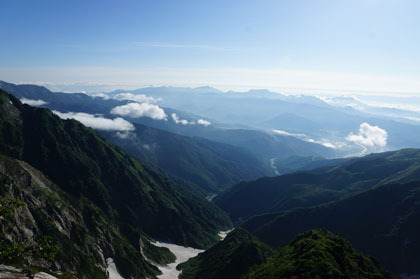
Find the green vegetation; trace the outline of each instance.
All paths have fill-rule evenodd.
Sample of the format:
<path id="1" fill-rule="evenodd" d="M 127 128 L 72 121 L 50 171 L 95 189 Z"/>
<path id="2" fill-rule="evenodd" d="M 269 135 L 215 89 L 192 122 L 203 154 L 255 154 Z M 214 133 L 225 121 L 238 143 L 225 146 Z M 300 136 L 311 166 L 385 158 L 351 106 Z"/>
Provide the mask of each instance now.
<path id="1" fill-rule="evenodd" d="M 136 158 L 150 163 L 166 171 L 169 175 L 184 179 L 184 187 L 204 195 L 216 193 L 243 180 L 254 179 L 271 173 L 271 169 L 264 167 L 262 162 L 255 159 L 247 150 L 230 145 L 214 142 L 200 138 L 186 137 L 134 123 L 136 130 L 132 132 L 137 136 L 123 139 L 117 136 L 115 132 L 99 131 L 101 135 L 111 142 L 121 147 Z M 39 99 L 46 101 L 45 107 L 63 112 L 68 111 L 81 111 L 89 113 L 95 113 L 108 114 L 112 107 L 125 103 L 124 102 L 111 99 L 93 98 L 84 94 L 74 94 L 54 93 L 42 86 L 30 85 L 16 85 L 0 81 L 2 88 L 18 98 Z"/>
<path id="2" fill-rule="evenodd" d="M 351 247 L 350 243 L 341 237 L 326 230 L 311 230 L 300 235 L 295 239 L 289 245 L 282 248 L 266 263 L 254 267 L 245 278 L 250 279 L 300 278 L 325 279 L 377 279 L 394 278 L 392 275 L 385 271 L 376 260 L 359 253 Z"/>
<path id="3" fill-rule="evenodd" d="M 34 257 L 42 259 L 48 262 L 53 262 L 56 256 L 59 247 L 53 237 L 44 235 L 39 239 L 37 244 L 15 243 L 3 237 L 5 236 L 0 236 L 0 263 L 7 264 L 23 264 L 27 265 L 29 257 Z M 4 227 L 4 223 L 10 223 L 12 226 L 13 216 L 15 209 L 23 207 L 24 203 L 18 198 L 14 198 L 7 196 L 0 199 L 0 213 L 1 227 Z"/>
<path id="4" fill-rule="evenodd" d="M 0 155 L 0 196 L 18 197 L 25 203 L 24 214 L 12 215 L 16 229 L 9 225 L 2 224 L 0 234 L 14 240 L 13 243 L 26 243 L 37 242 L 40 236 L 49 235 L 56 239 L 59 247 L 54 261 L 67 276 L 79 278 L 105 278 L 103 258 L 113 258 L 122 276 L 129 278 L 154 277 L 160 271 L 146 261 L 139 248 L 139 242 L 144 243 L 143 254 L 156 263 L 164 264 L 173 260 L 173 256 L 168 249 L 155 247 L 149 243 L 146 234 L 158 239 L 201 248 L 209 247 L 218 240 L 217 232 L 231 226 L 229 219 L 220 209 L 203 199 L 180 188 L 167 178 L 142 165 L 122 150 L 110 144 L 92 130 L 73 120 L 63 121 L 46 109 L 40 109 L 21 104 L 17 99 L 0 90 L 0 153 L 21 160 L 17 161 Z M 49 265 L 32 255 L 30 259 L 43 268 L 50 269 Z M 25 233 L 29 229 L 34 233 L 34 239 L 28 239 Z M 30 164 L 40 171 L 33 168 L 25 162 Z"/>
<path id="5" fill-rule="evenodd" d="M 253 217 L 241 225 L 264 241 L 275 246 L 283 246 L 297 234 L 312 228 L 322 227 L 341 234 L 353 244 L 355 248 L 376 258 L 389 270 L 398 274 L 406 273 L 411 274 L 419 274 L 420 268 L 420 222 L 420 180 L 406 183 L 395 183 L 383 185 L 376 188 L 339 201 L 310 208 L 304 208 L 262 215 Z"/>
<path id="6" fill-rule="evenodd" d="M 255 215 L 303 207 L 314 206 L 344 198 L 386 183 L 411 181 L 420 177 L 420 149 L 406 149 L 398 151 L 374 154 L 361 158 L 356 158 L 335 166 L 325 167 L 310 171 L 303 171 L 271 178 L 267 177 L 253 181 L 240 183 L 220 195 L 215 199 L 215 203 L 231 215 L 233 220 L 242 219 Z"/>
<path id="7" fill-rule="evenodd" d="M 74 120 L 62 120 L 46 109 L 39 109 L 20 104 L 14 97 L 8 96 L 14 105 L 9 104 L 7 100 L 0 104 L 0 118 L 14 127 L 20 133 L 22 145 L 16 144 L 16 148 L 21 150 L 22 156 L 18 158 L 29 163 L 44 173 L 65 191 L 75 197 L 85 197 L 96 204 L 112 219 L 122 224 L 126 233 L 141 224 L 141 230 L 158 239 L 175 241 L 175 243 L 202 248 L 209 246 L 217 241 L 217 231 L 228 228 L 231 223 L 222 211 L 205 200 L 177 187 L 172 181 L 141 165 L 132 157 L 122 150 L 110 144 L 93 131 Z M 6 121 L 10 111 L 16 111 L 16 121 Z M 2 137 L 0 145 L 11 146 L 14 141 L 10 142 Z M 6 151 L 6 155 L 15 155 Z"/>
<path id="8" fill-rule="evenodd" d="M 232 232 L 221 242 L 217 244 L 203 253 L 176 267 L 183 270 L 180 276 L 181 279 L 231 279 L 238 278 L 247 273 L 249 268 L 254 265 L 265 263 L 273 252 L 271 248 L 259 241 L 247 231 L 239 227 Z"/>
<path id="9" fill-rule="evenodd" d="M 49 262 L 53 262 L 56 256 L 59 247 L 54 238 L 50 236 L 44 236 L 39 239 L 38 244 L 34 245 L 30 245 L 23 243 L 15 243 L 5 240 L 0 240 L 0 262 L 4 264 L 27 264 L 27 259 L 31 257 L 41 258 Z"/>
<path id="10" fill-rule="evenodd" d="M 317 229 L 306 231 L 298 236 L 287 245 L 275 250 L 260 241 L 254 236 L 242 228 L 237 228 L 226 237 L 226 239 L 204 252 L 177 267 L 182 270 L 181 279 L 271 279 L 279 278 L 302 279 L 310 278 L 319 279 L 386 279 L 397 278 L 383 269 L 381 265 L 374 258 L 363 255 L 352 248 L 351 244 L 340 236 L 323 229 Z"/>
<path id="11" fill-rule="evenodd" d="M 285 245 L 298 234 L 314 228 L 325 228 L 341 234 L 353 244 L 355 248 L 376 258 L 388 269 L 396 273 L 420 274 L 420 226 L 418 221 L 420 217 L 420 149 L 406 149 L 396 151 L 369 155 L 365 157 L 352 159 L 336 166 L 325 167 L 310 171 L 293 173 L 273 178 L 263 178 L 256 181 L 241 183 L 216 198 L 216 203 L 226 210 L 235 218 L 248 218 L 240 225 L 265 242 L 276 247 Z"/>
<path id="12" fill-rule="evenodd" d="M 179 177 L 193 185 L 190 189 L 206 195 L 217 193 L 243 180 L 253 179 L 270 174 L 270 171 L 264 168 L 263 164 L 244 149 L 229 145 L 214 142 L 197 137 L 191 138 L 152 128 L 138 124 L 134 124 L 136 129 L 133 136 L 126 138 L 121 138 L 113 132 L 100 131 L 100 134 L 104 136 L 111 142 L 121 147 L 129 153 L 139 159 L 150 163 L 161 168 L 172 176 Z"/>
<path id="13" fill-rule="evenodd" d="M 289 157 L 275 158 L 274 162 L 274 166 L 275 166 L 280 175 L 293 172 L 305 170 L 311 170 L 316 168 L 330 166 L 334 166 L 344 162 L 350 159 L 345 158 L 343 160 L 342 158 L 338 159 L 326 159 L 322 157 L 318 156 L 309 156 L 305 157 L 299 156 L 291 156 Z"/>
<path id="14" fill-rule="evenodd" d="M 5 220 L 3 219 L 12 217 L 12 211 L 16 208 L 23 207 L 24 205 L 24 203 L 18 198 L 13 198 L 9 196 L 8 196 L 0 199 L 0 219 Z"/>

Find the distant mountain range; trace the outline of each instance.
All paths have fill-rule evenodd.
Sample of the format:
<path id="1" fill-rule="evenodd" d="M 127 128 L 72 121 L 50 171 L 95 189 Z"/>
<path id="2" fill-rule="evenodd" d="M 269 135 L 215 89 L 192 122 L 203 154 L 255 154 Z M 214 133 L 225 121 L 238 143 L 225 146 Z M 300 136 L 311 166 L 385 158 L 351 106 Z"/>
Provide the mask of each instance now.
<path id="1" fill-rule="evenodd" d="M 109 93 L 110 97 L 123 92 L 127 92 L 137 95 L 141 94 L 161 99 L 160 105 L 183 111 L 205 116 L 219 122 L 245 126 L 249 129 L 280 130 L 299 137 L 307 141 L 313 140 L 328 145 L 333 144 L 339 153 L 345 155 L 356 154 L 357 150 L 361 151 L 360 146 L 346 139 L 350 133 L 357 134 L 362 123 L 367 123 L 372 126 L 377 126 L 387 131 L 388 136 L 386 146 L 377 146 L 376 149 L 368 145 L 364 145 L 371 151 L 392 150 L 420 146 L 420 140 L 414 135 L 420 132 L 420 122 L 412 119 L 420 119 L 420 114 L 412 111 L 395 110 L 365 105 L 353 106 L 343 105 L 340 101 L 330 99 L 328 103 L 316 97 L 308 96 L 289 96 L 265 90 L 251 90 L 247 92 L 222 92 L 209 87 L 196 88 L 156 87 L 149 87 L 135 90 L 117 91 Z M 349 104 L 355 103 L 347 98 L 344 103 Z"/>
<path id="2" fill-rule="evenodd" d="M 315 155 L 321 157 L 334 157 L 334 151 L 319 144 L 307 142 L 293 137 L 265 133 L 256 130 L 221 128 L 211 126 L 177 124 L 168 115 L 175 112 L 181 118 L 188 118 L 184 121 L 196 121 L 201 117 L 174 110 L 164 108 L 169 117 L 167 121 L 159 120 L 154 120 L 149 117 L 123 117 L 134 124 L 134 129 L 124 137 L 118 136 L 117 132 L 98 129 L 100 133 L 112 142 L 122 147 L 132 155 L 146 163 L 159 167 L 187 188 L 203 195 L 209 195 L 217 193 L 243 180 L 253 179 L 266 175 L 273 175 L 277 172 L 269 160 L 276 158 L 279 163 L 290 156 L 298 156 L 303 157 Z M 31 100 L 43 100 L 42 106 L 64 113 L 70 112 L 77 113 L 87 113 L 92 117 L 99 115 L 106 119 L 115 119 L 116 116 L 110 113 L 113 108 L 131 103 L 127 100 L 106 99 L 98 97 L 92 97 L 82 93 L 71 94 L 67 93 L 53 93 L 44 87 L 33 85 L 16 85 L 4 82 L 0 82 L 1 87 L 17 98 Z M 187 135 L 183 137 L 175 134 Z M 169 133 L 161 130 L 173 132 Z"/>
<path id="3" fill-rule="evenodd" d="M 90 100 L 83 98 L 85 104 L 74 104 L 76 97 L 66 97 L 66 101 L 56 101 L 62 96 L 46 97 L 42 92 L 47 88 L 31 85 L 15 85 L 8 83 L 0 82 L 2 88 L 20 98 L 38 99 L 47 102 L 49 108 L 61 111 L 82 111 L 90 113 L 107 113 L 118 100 L 152 99 L 167 112 L 169 121 L 154 120 L 144 117 L 131 120 L 141 124 L 185 135 L 205 137 L 210 127 L 192 127 L 193 125 L 174 123 L 171 118 L 173 112 L 186 121 L 196 121 L 201 118 L 208 120 L 212 123 L 211 127 L 222 128 L 237 128 L 249 130 L 262 130 L 268 132 L 275 130 L 282 131 L 284 135 L 288 135 L 307 142 L 315 142 L 335 149 L 334 155 L 328 154 L 309 154 L 329 157 L 374 152 L 407 148 L 414 148 L 420 146 L 420 142 L 415 135 L 420 132 L 420 114 L 414 111 L 391 108 L 370 106 L 350 97 L 343 97 L 327 98 L 325 102 L 319 98 L 310 96 L 288 96 L 266 90 L 251 90 L 247 92 L 223 92 L 210 87 L 189 88 L 167 87 L 151 87 L 134 90 L 119 90 L 104 94 Z M 373 127 L 377 126 L 386 131 L 387 135 L 383 143 L 375 145 L 362 140 L 358 141 L 349 141 L 347 136 L 354 134 L 370 138 L 365 134 L 358 134 L 362 123 L 366 123 Z M 105 104 L 106 110 L 96 108 L 101 103 Z M 121 98 L 121 94 L 130 94 L 130 98 Z"/>

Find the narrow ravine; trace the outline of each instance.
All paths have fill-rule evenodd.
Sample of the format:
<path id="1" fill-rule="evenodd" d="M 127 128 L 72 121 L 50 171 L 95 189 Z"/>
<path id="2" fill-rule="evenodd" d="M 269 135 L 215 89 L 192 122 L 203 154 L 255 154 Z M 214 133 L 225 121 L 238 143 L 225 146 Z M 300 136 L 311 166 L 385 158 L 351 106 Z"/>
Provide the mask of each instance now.
<path id="1" fill-rule="evenodd" d="M 176 261 L 166 266 L 157 266 L 163 274 L 157 277 L 160 279 L 177 279 L 180 273 L 180 271 L 176 269 L 176 266 L 182 263 L 187 261 L 191 258 L 196 256 L 200 253 L 204 251 L 204 250 L 197 249 L 189 247 L 185 247 L 173 244 L 160 242 L 156 241 L 158 242 L 153 243 L 155 246 L 168 248 L 176 257 Z"/>
<path id="2" fill-rule="evenodd" d="M 162 273 L 163 274 L 157 277 L 160 279 L 178 279 L 179 275 L 182 272 L 175 268 L 180 264 L 187 261 L 192 258 L 198 255 L 200 253 L 205 251 L 203 250 L 197 249 L 189 247 L 185 247 L 173 244 L 156 241 L 153 245 L 160 247 L 165 247 L 169 249 L 176 257 L 176 261 L 166 266 L 157 266 Z M 219 236 L 222 241 L 231 230 L 227 231 L 223 231 L 219 232 Z"/>

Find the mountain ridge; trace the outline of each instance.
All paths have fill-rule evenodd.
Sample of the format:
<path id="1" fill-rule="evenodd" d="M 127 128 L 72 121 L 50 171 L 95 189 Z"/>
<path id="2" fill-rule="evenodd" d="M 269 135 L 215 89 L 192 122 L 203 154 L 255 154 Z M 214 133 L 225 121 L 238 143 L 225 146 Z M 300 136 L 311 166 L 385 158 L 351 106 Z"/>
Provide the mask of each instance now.
<path id="1" fill-rule="evenodd" d="M 300 171 L 275 177 L 265 177 L 254 181 L 242 182 L 221 194 L 215 199 L 215 203 L 228 212 L 234 220 L 239 218 L 244 219 L 253 215 L 291 209 L 295 207 L 302 207 L 313 206 L 343 198 L 371 188 L 381 184 L 396 181 L 407 181 L 420 177 L 420 149 L 404 149 L 403 150 L 372 154 L 364 157 L 351 159 L 336 165 L 323 167 L 308 171 Z"/>

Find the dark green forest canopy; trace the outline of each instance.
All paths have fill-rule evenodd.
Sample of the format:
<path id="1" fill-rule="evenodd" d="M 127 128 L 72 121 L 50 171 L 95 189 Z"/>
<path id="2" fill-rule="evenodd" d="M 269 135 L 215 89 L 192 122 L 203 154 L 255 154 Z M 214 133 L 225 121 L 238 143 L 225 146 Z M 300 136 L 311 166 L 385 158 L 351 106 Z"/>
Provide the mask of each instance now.
<path id="1" fill-rule="evenodd" d="M 119 223 L 126 234 L 135 236 L 141 230 L 158 239 L 170 241 L 180 244 L 203 248 L 209 246 L 217 241 L 217 232 L 231 226 L 229 219 L 220 209 L 203 199 L 180 188 L 167 178 L 142 165 L 121 149 L 109 143 L 92 130 L 73 120 L 62 120 L 47 109 L 34 108 L 20 103 L 17 99 L 1 90 L 0 95 L 0 153 L 26 161 L 43 172 L 66 192 L 76 197 L 85 197 L 95 203 L 113 220 Z"/>

